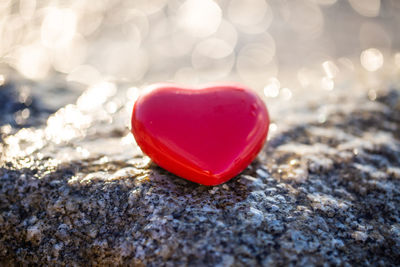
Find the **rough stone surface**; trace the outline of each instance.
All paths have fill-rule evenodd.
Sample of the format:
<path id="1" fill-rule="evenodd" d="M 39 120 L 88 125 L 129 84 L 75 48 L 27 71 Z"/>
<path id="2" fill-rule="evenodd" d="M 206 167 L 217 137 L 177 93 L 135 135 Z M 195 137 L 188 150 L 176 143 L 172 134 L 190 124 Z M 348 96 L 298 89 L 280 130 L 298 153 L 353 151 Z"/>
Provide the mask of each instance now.
<path id="1" fill-rule="evenodd" d="M 308 103 L 301 113 L 289 104 L 280 115 L 271 104 L 274 122 L 278 130 L 272 131 L 268 144 L 255 162 L 238 177 L 221 186 L 209 187 L 194 184 L 174 176 L 152 164 L 135 146 L 127 126 L 131 101 L 125 101 L 121 94 L 134 95 L 133 89 L 113 91 L 112 85 L 105 84 L 104 97 L 89 89 L 72 105 L 68 105 L 49 117 L 46 124 L 21 129 L 15 135 L 2 126 L 2 150 L 0 174 L 0 263 L 10 265 L 31 264 L 79 266 L 96 265 L 178 266 L 182 265 L 203 266 L 344 265 L 369 265 L 394 266 L 400 263 L 400 95 L 397 89 L 381 90 L 376 97 L 368 98 L 367 91 L 356 94 L 343 93 L 314 104 Z M 314 119 L 307 119 L 311 113 Z"/>

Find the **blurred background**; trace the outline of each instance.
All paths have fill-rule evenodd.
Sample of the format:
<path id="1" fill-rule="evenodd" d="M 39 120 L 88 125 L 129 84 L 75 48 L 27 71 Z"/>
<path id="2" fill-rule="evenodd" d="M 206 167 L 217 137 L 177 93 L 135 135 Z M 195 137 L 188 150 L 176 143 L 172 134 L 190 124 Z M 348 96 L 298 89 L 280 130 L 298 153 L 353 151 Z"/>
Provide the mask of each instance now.
<path id="1" fill-rule="evenodd" d="M 250 0 L 246 1 L 234 0 L 135 0 L 62 1 L 52 0 L 1 0 L 0 5 L 0 63 L 4 72 L 5 67 L 10 66 L 29 79 L 42 80 L 54 75 L 63 74 L 68 81 L 89 85 L 105 78 L 117 81 L 128 81 L 138 85 L 158 81 L 174 81 L 187 84 L 195 84 L 210 81 L 238 81 L 259 89 L 271 82 L 291 86 L 293 82 L 306 84 L 307 69 L 313 64 L 320 64 L 326 75 L 322 86 L 332 87 L 332 80 L 342 67 L 351 68 L 360 63 L 367 71 L 378 71 L 386 61 L 396 61 L 400 65 L 400 34 L 400 2 L 395 0 Z M 296 81 L 284 80 L 288 72 L 296 72 Z"/>
<path id="2" fill-rule="evenodd" d="M 189 85 L 194 85 L 217 81 L 230 81 L 242 83 L 257 90 L 267 101 L 281 103 L 315 91 L 321 96 L 339 89 L 352 90 L 360 84 L 354 82 L 356 77 L 372 98 L 376 97 L 375 88 L 382 86 L 382 81 L 393 83 L 394 77 L 400 77 L 400 1 L 394 0 L 210 0 L 101 0 L 92 1 L 72 0 L 0 0 L 0 85 L 19 77 L 26 78 L 32 84 L 18 87 L 18 101 L 27 104 L 29 94 L 35 95 L 51 109 L 56 110 L 68 103 L 73 103 L 86 88 L 91 88 L 92 95 L 80 97 L 80 105 L 90 105 L 90 100 L 101 90 L 104 98 L 114 94 L 120 83 L 129 85 L 128 96 L 132 100 L 144 85 L 156 82 L 169 81 Z M 23 124 L 32 114 L 32 110 L 21 107 L 14 116 L 15 124 Z M 61 87 L 57 81 L 63 81 Z"/>

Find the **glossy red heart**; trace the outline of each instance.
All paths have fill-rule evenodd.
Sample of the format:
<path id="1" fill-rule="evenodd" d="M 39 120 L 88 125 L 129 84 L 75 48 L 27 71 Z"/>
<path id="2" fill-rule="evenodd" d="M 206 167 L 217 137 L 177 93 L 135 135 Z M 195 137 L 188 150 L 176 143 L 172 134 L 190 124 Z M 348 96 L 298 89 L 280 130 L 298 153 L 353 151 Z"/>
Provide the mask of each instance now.
<path id="1" fill-rule="evenodd" d="M 265 142 L 269 126 L 269 118 L 267 110 L 262 100 L 248 88 L 236 85 L 216 85 L 203 88 L 185 88 L 170 84 L 158 84 L 150 87 L 137 100 L 133 108 L 132 121 L 132 132 L 140 148 L 157 164 L 163 168 L 185 179 L 205 185 L 216 185 L 227 181 L 243 171 L 255 158 Z"/>

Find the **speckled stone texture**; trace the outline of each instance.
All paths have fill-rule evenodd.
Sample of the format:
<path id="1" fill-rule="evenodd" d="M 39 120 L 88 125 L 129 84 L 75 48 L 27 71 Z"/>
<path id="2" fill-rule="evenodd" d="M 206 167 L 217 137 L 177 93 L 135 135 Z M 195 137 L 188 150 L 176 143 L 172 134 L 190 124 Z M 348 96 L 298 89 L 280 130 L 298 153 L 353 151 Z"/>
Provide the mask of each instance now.
<path id="1" fill-rule="evenodd" d="M 130 264 L 138 266 L 257 266 L 292 265 L 300 266 L 363 265 L 394 266 L 400 263 L 400 95 L 398 89 L 388 89 L 369 99 L 367 93 L 347 94 L 334 98 L 329 98 L 300 112 L 289 105 L 281 115 L 275 112 L 273 120 L 279 128 L 271 136 L 267 145 L 256 161 L 239 176 L 225 184 L 213 187 L 201 186 L 176 177 L 152 164 L 138 152 L 132 152 L 134 148 L 126 121 L 127 112 L 119 108 L 127 104 L 116 95 L 100 104 L 103 110 L 112 101 L 118 106 L 103 116 L 99 112 L 100 108 L 86 109 L 78 104 L 70 105 L 52 115 L 45 125 L 21 129 L 17 134 L 2 133 L 2 150 L 0 174 L 0 264 L 5 265 L 32 264 L 78 266 L 102 266 Z M 77 112 L 79 117 L 90 116 L 86 123 L 77 125 L 64 119 Z M 306 115 L 315 113 L 322 105 L 325 111 L 324 118 L 306 120 Z M 56 126 L 69 136 L 60 138 L 51 128 Z M 62 123 L 53 125 L 59 119 Z"/>

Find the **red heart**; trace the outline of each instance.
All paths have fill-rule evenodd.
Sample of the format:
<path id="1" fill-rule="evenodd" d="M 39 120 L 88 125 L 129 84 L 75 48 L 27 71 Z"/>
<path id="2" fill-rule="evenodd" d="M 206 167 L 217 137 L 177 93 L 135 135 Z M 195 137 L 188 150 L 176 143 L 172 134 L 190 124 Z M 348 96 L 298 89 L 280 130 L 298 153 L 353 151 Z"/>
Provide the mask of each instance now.
<path id="1" fill-rule="evenodd" d="M 167 170 L 183 178 L 205 185 L 215 185 L 224 183 L 244 170 L 252 161 L 261 149 L 266 139 L 269 126 L 269 118 L 267 110 L 262 100 L 248 88 L 235 85 L 218 85 L 202 88 L 184 88 L 171 84 L 158 84 L 150 87 L 147 92 L 141 95 L 134 105 L 132 117 L 132 132 L 140 148 L 157 164 Z"/>

